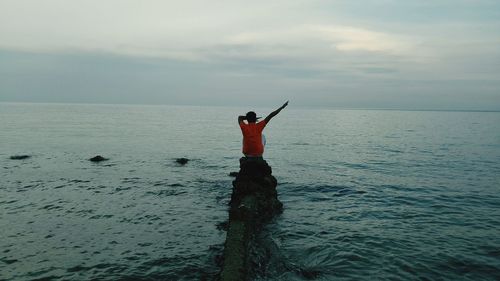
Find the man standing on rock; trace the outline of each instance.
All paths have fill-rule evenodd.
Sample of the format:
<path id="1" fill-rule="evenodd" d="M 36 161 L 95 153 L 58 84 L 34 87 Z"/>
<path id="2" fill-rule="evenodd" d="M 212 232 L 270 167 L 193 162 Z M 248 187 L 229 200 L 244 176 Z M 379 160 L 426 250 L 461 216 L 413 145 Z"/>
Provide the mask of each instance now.
<path id="1" fill-rule="evenodd" d="M 257 157 L 261 158 L 263 154 L 264 150 L 265 142 L 265 138 L 262 132 L 267 123 L 283 109 L 288 105 L 288 101 L 279 108 L 268 115 L 263 121 L 257 122 L 257 117 L 255 112 L 251 111 L 246 114 L 246 116 L 238 116 L 238 122 L 243 134 L 243 154 L 247 157 Z M 244 122 L 246 119 L 247 123 Z"/>

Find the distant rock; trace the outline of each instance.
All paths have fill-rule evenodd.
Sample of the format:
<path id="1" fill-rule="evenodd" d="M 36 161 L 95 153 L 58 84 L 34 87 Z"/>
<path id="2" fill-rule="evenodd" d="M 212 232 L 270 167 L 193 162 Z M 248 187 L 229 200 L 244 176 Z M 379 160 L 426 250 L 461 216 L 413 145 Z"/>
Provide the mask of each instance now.
<path id="1" fill-rule="evenodd" d="M 105 158 L 100 155 L 97 155 L 97 156 L 90 158 L 89 161 L 95 162 L 99 162 L 109 160 L 108 158 Z"/>
<path id="2" fill-rule="evenodd" d="M 9 157 L 11 158 L 9 159 L 14 160 L 20 160 L 27 159 L 31 157 L 30 155 L 14 155 Z"/>
<path id="3" fill-rule="evenodd" d="M 189 159 L 187 158 L 177 158 L 176 161 L 178 164 L 184 165 L 188 163 Z"/>
<path id="4" fill-rule="evenodd" d="M 231 177 L 237 177 L 239 173 L 240 172 L 230 172 L 229 175 Z"/>

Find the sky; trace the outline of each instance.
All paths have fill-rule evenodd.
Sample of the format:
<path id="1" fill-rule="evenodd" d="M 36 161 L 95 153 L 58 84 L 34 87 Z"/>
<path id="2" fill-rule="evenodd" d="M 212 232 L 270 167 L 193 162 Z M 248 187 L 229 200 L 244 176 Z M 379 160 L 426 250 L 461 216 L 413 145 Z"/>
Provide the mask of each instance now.
<path id="1" fill-rule="evenodd" d="M 214 0 L 209 1 L 121 0 L 0 0 L 0 102 L 112 103 L 265 106 L 278 106 L 287 100 L 297 107 L 473 110 L 500 110 L 500 0 L 428 0 L 416 1 L 388 0 L 370 1 L 268 0 L 264 1 Z"/>

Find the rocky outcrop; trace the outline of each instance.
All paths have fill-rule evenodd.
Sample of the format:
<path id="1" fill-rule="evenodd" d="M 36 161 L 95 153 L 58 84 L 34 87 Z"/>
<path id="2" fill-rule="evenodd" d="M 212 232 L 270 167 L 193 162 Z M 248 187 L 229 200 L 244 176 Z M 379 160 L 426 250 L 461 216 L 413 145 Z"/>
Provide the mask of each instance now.
<path id="1" fill-rule="evenodd" d="M 282 203 L 278 200 L 276 191 L 277 181 L 272 175 L 272 169 L 263 158 L 240 158 L 240 170 L 236 178 L 233 182 L 233 190 L 230 203 L 229 218 L 226 240 L 224 247 L 222 270 L 220 276 L 220 280 L 225 281 L 235 280 L 240 281 L 248 280 L 251 270 L 250 262 L 251 260 L 250 253 L 251 254 L 250 248 L 253 240 L 264 224 L 274 216 L 282 211 Z"/>
<path id="2" fill-rule="evenodd" d="M 189 160 L 188 158 L 177 158 L 176 161 L 178 164 L 183 165 L 187 164 Z"/>
<path id="3" fill-rule="evenodd" d="M 90 158 L 89 161 L 94 162 L 99 162 L 109 160 L 108 158 L 105 158 L 100 155 L 97 155 L 97 156 Z"/>
<path id="4" fill-rule="evenodd" d="M 31 157 L 30 155 L 14 155 L 9 157 L 11 158 L 9 159 L 14 160 L 20 160 L 27 159 Z"/>

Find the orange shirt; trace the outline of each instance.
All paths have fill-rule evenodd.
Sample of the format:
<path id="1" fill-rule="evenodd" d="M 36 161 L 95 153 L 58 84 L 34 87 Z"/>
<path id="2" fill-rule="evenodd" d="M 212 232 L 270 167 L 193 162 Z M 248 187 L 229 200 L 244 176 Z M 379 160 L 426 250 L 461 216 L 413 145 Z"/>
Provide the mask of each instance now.
<path id="1" fill-rule="evenodd" d="M 264 120 L 257 123 L 249 123 L 247 124 L 243 122 L 239 123 L 243 136 L 243 148 L 242 150 L 244 155 L 251 156 L 262 156 L 264 150 L 264 146 L 262 142 L 262 131 L 266 125 L 266 121 Z"/>

